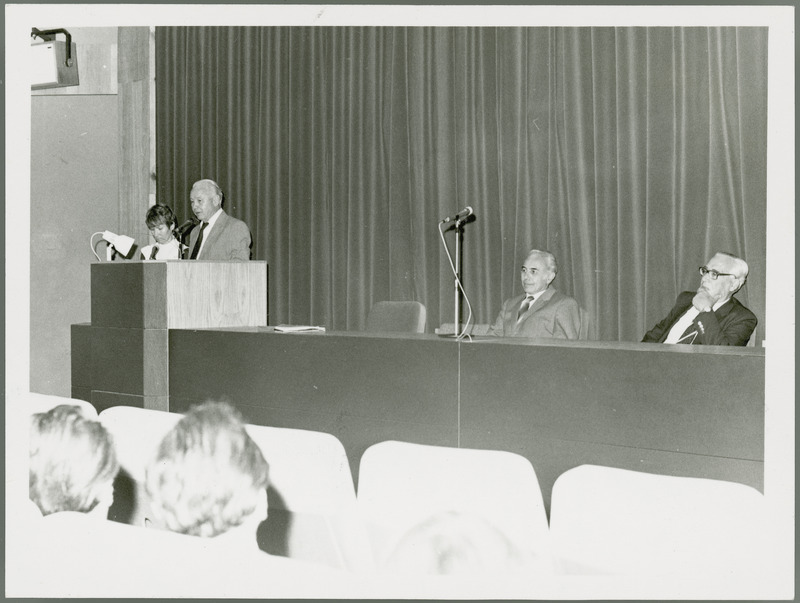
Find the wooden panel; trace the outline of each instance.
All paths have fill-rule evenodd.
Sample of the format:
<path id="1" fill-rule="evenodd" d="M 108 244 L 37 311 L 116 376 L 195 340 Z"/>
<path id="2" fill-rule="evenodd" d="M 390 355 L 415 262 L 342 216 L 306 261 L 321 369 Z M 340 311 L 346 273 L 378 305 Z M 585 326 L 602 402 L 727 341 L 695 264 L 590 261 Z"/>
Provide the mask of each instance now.
<path id="1" fill-rule="evenodd" d="M 153 49 L 150 27 L 120 27 L 118 33 L 120 51 L 118 67 L 119 91 L 119 113 L 120 117 L 119 132 L 120 157 L 119 170 L 120 192 L 119 214 L 120 227 L 127 234 L 136 238 L 140 248 L 148 243 L 149 237 L 144 218 L 147 210 L 153 201 L 155 161 L 153 153 L 155 132 L 154 93 L 155 88 L 154 75 L 151 65 Z"/>
<path id="2" fill-rule="evenodd" d="M 118 44 L 124 50 L 119 59 L 119 83 L 132 82 L 149 79 L 150 27 L 120 27 L 118 33 Z"/>
<path id="3" fill-rule="evenodd" d="M 168 326 L 173 329 L 180 328 L 254 326 L 266 326 L 266 299 L 267 287 L 265 262 L 221 262 L 186 261 L 166 263 L 169 285 L 167 295 Z"/>
<path id="4" fill-rule="evenodd" d="M 319 430 L 335 434 L 344 444 L 356 475 L 360 456 L 369 444 L 385 439 L 514 451 L 530 459 L 541 478 L 547 498 L 554 479 L 563 471 L 584 462 L 670 474 L 725 479 L 763 488 L 764 350 L 678 347 L 595 342 L 537 345 L 524 341 L 495 340 L 467 343 L 429 336 L 390 336 L 334 333 L 299 335 L 276 334 L 267 329 L 243 330 L 170 331 L 170 410 L 181 411 L 208 398 L 231 400 L 254 423 Z"/>
<path id="5" fill-rule="evenodd" d="M 345 446 L 353 473 L 357 477 L 359 457 L 369 445 L 388 439 L 399 439 L 419 443 L 457 446 L 457 343 L 431 336 L 401 337 L 360 336 L 351 334 L 279 334 L 252 330 L 230 331 L 215 330 L 203 331 L 171 330 L 170 335 L 170 411 L 183 412 L 191 405 L 210 399 L 226 399 L 240 408 L 248 421 L 257 424 L 318 430 L 336 435 Z"/>
<path id="6" fill-rule="evenodd" d="M 92 390 L 139 396 L 144 395 L 143 382 L 143 364 L 142 360 L 143 344 L 143 329 L 93 327 L 92 332 Z"/>
<path id="7" fill-rule="evenodd" d="M 168 331 L 164 329 L 143 329 L 143 392 L 145 396 L 167 397 L 169 393 L 168 362 Z"/>
<path id="8" fill-rule="evenodd" d="M 120 83 L 119 104 L 119 150 L 120 158 L 119 169 L 120 191 L 120 229 L 136 238 L 140 247 L 147 242 L 147 231 L 144 220 L 149 204 L 150 178 L 150 132 L 149 83 L 145 81 Z"/>
<path id="9" fill-rule="evenodd" d="M 167 309 L 167 269 L 165 264 L 160 262 L 143 264 L 143 301 L 144 309 L 143 327 L 149 329 L 166 329 L 168 324 Z"/>
<path id="10" fill-rule="evenodd" d="M 161 329 L 172 328 L 201 328 L 239 326 L 266 326 L 267 265 L 264 261 L 236 262 L 169 261 L 165 262 L 104 262 L 91 264 L 91 288 L 92 326 L 104 327 Z"/>
<path id="11" fill-rule="evenodd" d="M 72 362 L 71 365 L 71 387 L 73 391 L 77 388 L 86 388 L 90 387 L 92 383 L 91 364 L 91 325 L 87 323 L 71 325 L 71 340 L 70 345 Z"/>
<path id="12" fill-rule="evenodd" d="M 462 345 L 461 368 L 462 379 L 461 402 L 462 428 L 479 426 L 499 435 L 497 445 L 502 447 L 502 439 L 511 432 L 544 434 L 553 438 L 628 446 L 637 448 L 731 457 L 759 461 L 763 460 L 764 435 L 764 359 L 760 351 L 739 349 L 736 353 L 712 352 L 706 345 L 703 352 L 684 353 L 681 346 L 640 346 L 647 349 L 602 349 L 574 346 L 506 345 L 501 342 Z M 491 377 L 486 374 L 487 360 L 491 369 Z"/>
<path id="13" fill-rule="evenodd" d="M 146 264 L 133 262 L 102 262 L 92 264 L 90 268 L 91 274 L 91 324 L 95 327 L 142 328 L 144 324 L 143 285 L 143 270 Z"/>

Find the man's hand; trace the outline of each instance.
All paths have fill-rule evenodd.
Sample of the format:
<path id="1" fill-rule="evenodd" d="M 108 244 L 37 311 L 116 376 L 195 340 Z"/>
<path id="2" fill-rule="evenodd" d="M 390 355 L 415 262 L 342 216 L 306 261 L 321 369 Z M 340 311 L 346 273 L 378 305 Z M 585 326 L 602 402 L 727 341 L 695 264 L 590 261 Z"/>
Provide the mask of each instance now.
<path id="1" fill-rule="evenodd" d="M 702 289 L 697 292 L 692 301 L 693 306 L 701 312 L 711 311 L 717 300 L 710 295 L 705 289 Z"/>

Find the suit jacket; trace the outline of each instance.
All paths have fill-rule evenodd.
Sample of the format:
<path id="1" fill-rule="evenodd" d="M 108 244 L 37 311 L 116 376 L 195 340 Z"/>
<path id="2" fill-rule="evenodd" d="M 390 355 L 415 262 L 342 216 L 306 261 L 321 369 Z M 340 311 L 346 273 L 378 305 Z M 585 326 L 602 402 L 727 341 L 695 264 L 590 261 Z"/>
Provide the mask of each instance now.
<path id="1" fill-rule="evenodd" d="M 520 306 L 526 295 L 516 296 L 505 301 L 495 323 L 486 334 L 493 336 L 574 339 L 579 338 L 581 324 L 580 309 L 576 301 L 572 298 L 549 286 L 518 321 L 517 317 Z"/>
<path id="2" fill-rule="evenodd" d="M 757 317 L 734 297 L 720 307 L 716 311 L 702 312 L 696 317 L 692 325 L 692 329 L 697 331 L 697 336 L 691 341 L 685 341 L 696 345 L 728 345 L 745 346 L 757 324 Z M 679 295 L 674 306 L 667 316 L 646 333 L 642 341 L 663 343 L 675 323 L 692 305 L 692 300 L 697 293 L 693 291 L 685 291 Z"/>
<path id="3" fill-rule="evenodd" d="M 251 235 L 248 227 L 244 222 L 228 215 L 223 210 L 217 219 L 208 236 L 204 233 L 205 242 L 202 250 L 196 259 L 201 260 L 233 260 L 246 261 L 250 260 Z M 199 225 L 193 228 L 190 234 L 189 254 L 194 247 L 201 229 Z"/>

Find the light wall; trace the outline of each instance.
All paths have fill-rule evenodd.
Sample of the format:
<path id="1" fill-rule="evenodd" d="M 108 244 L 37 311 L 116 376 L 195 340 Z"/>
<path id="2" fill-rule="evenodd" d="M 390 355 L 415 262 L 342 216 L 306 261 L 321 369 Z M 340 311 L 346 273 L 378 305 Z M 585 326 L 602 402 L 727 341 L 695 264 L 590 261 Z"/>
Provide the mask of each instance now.
<path id="1" fill-rule="evenodd" d="M 70 324 L 90 322 L 90 264 L 97 261 L 90 248 L 90 235 L 106 230 L 133 236 L 140 245 L 148 243 L 143 218 L 150 201 L 148 193 L 151 157 L 148 141 L 151 125 L 148 121 L 150 81 L 148 47 L 149 28 L 68 28 L 76 45 L 80 82 L 78 86 L 31 92 L 31 148 L 30 297 L 30 390 L 36 392 L 66 396 L 71 394 Z M 95 246 L 101 259 L 105 260 L 105 244 L 101 242 Z M 137 43 L 142 53 L 129 50 Z"/>

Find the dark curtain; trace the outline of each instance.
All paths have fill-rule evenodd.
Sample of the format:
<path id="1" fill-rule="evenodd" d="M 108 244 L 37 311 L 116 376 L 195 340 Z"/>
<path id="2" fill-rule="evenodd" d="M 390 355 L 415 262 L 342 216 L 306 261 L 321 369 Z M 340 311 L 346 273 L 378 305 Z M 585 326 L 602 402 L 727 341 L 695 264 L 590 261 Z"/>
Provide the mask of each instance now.
<path id="1" fill-rule="evenodd" d="M 436 229 L 440 219 L 470 205 L 477 218 L 463 227 L 463 281 L 477 322 L 493 322 L 503 299 L 521 292 L 518 267 L 529 248 L 550 249 L 560 262 L 555 285 L 588 309 L 597 339 L 636 341 L 670 309 L 679 291 L 698 287 L 697 268 L 719 249 L 743 256 L 750 264 L 750 279 L 737 297 L 760 317 L 756 340 L 764 339 L 767 101 L 767 28 L 605 28 L 177 27 L 156 29 L 157 201 L 173 206 L 181 221 L 190 215 L 188 195 L 193 180 L 214 178 L 226 192 L 225 210 L 249 223 L 254 239 L 254 257 L 270 264 L 270 323 L 321 324 L 333 330 L 360 330 L 373 303 L 383 300 L 419 300 L 428 308 L 428 329 L 454 320 L 452 275 Z M 454 232 L 445 235 L 452 250 Z"/>

